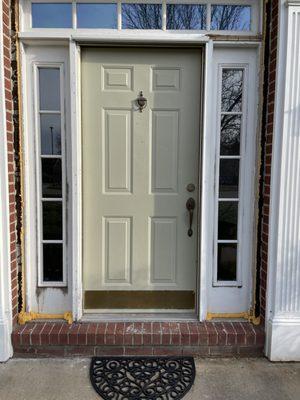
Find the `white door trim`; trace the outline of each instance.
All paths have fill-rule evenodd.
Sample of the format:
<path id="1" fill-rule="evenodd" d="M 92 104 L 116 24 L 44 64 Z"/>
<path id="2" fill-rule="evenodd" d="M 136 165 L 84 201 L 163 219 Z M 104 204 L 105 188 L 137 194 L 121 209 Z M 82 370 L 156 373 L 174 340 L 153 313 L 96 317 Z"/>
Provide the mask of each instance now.
<path id="1" fill-rule="evenodd" d="M 74 320 L 79 320 L 84 317 L 83 308 L 83 295 L 82 272 L 83 265 L 82 260 L 82 153 L 81 148 L 82 144 L 81 135 L 81 80 L 80 65 L 81 59 L 80 54 L 81 50 L 80 42 L 71 39 L 70 44 L 70 84 L 71 102 L 70 106 L 71 110 L 71 129 L 72 133 L 71 137 L 72 159 L 72 214 L 73 218 L 72 241 L 72 262 L 73 268 L 72 279 L 73 285 L 72 292 L 73 296 L 72 307 L 73 316 Z M 197 42 L 197 48 L 207 43 L 206 39 L 195 42 L 191 39 L 187 43 L 184 39 L 183 43 L 195 46 Z M 199 307 L 203 304 L 199 300 L 200 285 L 197 281 L 197 316 L 199 316 Z M 199 280 L 201 252 L 199 248 L 198 255 L 198 282 Z M 163 41 L 157 41 L 157 47 L 168 45 Z M 202 88 L 202 95 L 205 100 L 207 96 Z M 199 214 L 198 225 L 201 220 L 202 210 Z M 121 41 L 119 45 L 125 45 L 129 43 L 127 41 L 123 43 Z M 206 309 L 202 313 L 204 319 L 206 315 Z M 203 118 L 203 112 L 201 109 L 200 114 L 202 120 Z M 176 41 L 176 44 L 183 46 L 181 42 Z M 200 168 L 199 179 L 202 179 Z M 135 38 L 135 44 L 140 43 Z M 199 199 L 203 198 L 200 192 Z M 199 157 L 199 164 L 201 163 L 201 157 Z M 212 41 L 209 42 L 212 49 Z M 200 244 L 200 234 L 198 241 Z M 166 42 L 171 45 L 173 43 Z M 203 167 L 200 164 L 199 168 Z M 205 275 L 205 268 L 203 272 Z"/>
<path id="2" fill-rule="evenodd" d="M 80 65 L 81 61 L 80 52 L 80 46 L 74 41 L 70 41 L 69 53 L 70 57 L 70 86 L 71 100 L 70 104 L 71 120 L 71 146 L 72 158 L 71 162 L 72 186 L 71 192 L 72 200 L 72 262 L 73 266 L 72 273 L 72 309 L 74 321 L 82 318 L 83 312 L 83 293 L 82 270 L 82 149 L 81 126 L 81 78 Z"/>
<path id="3" fill-rule="evenodd" d="M 9 359 L 13 353 L 11 340 L 12 324 L 11 270 L 10 245 L 9 240 L 10 236 L 9 215 L 9 202 L 8 179 L 7 141 L 6 118 L 4 72 L 3 39 L 3 21 L 1 16 L 0 20 L 0 86 L 1 90 L 0 95 L 0 166 L 0 249 L 0 363 Z M 0 17 L 2 14 L 2 1 L 0 4 Z"/>

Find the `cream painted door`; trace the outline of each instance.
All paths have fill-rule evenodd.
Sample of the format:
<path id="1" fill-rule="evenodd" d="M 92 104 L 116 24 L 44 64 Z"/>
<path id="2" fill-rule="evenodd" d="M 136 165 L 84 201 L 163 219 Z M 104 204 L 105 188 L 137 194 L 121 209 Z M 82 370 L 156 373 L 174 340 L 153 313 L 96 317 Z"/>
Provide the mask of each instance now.
<path id="1" fill-rule="evenodd" d="M 112 49 L 86 48 L 82 51 L 82 100 L 83 188 L 83 283 L 85 294 L 85 309 L 127 308 L 168 309 L 193 309 L 196 287 L 197 255 L 198 164 L 200 131 L 199 127 L 201 56 L 199 50 L 176 49 L 142 49 L 116 48 Z M 193 235 L 188 237 L 189 219 L 186 203 L 189 197 L 195 198 L 196 206 L 193 221 Z M 135 101 L 141 90 L 147 99 L 147 107 L 140 113 Z M 196 186 L 192 193 L 187 190 L 188 183 Z"/>

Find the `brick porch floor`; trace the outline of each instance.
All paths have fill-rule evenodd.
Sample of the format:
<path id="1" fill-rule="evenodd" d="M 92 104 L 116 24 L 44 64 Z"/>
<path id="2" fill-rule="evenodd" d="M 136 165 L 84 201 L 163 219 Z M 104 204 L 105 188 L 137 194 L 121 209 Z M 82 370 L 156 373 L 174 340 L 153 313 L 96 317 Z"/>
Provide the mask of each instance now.
<path id="1" fill-rule="evenodd" d="M 253 325 L 247 322 L 206 322 L 202 323 L 192 322 L 137 322 L 129 323 L 125 322 L 77 323 L 69 324 L 62 322 L 32 322 L 25 325 L 16 327 L 12 335 L 15 357 L 45 357 L 111 355 L 172 355 L 217 356 L 258 356 L 263 354 L 265 336 L 263 327 Z"/>

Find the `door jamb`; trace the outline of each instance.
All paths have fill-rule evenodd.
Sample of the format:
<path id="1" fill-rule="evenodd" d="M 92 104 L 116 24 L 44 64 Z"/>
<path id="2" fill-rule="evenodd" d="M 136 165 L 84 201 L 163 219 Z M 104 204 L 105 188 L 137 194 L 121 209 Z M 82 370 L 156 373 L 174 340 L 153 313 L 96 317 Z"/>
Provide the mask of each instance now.
<path id="1" fill-rule="evenodd" d="M 73 267 L 72 280 L 72 304 L 73 320 L 81 320 L 83 316 L 82 251 L 82 161 L 81 118 L 81 46 L 85 44 L 74 40 L 70 40 L 69 52 L 70 60 L 70 86 L 71 100 L 70 104 L 71 114 L 71 144 L 72 158 L 71 162 L 72 178 L 71 184 L 72 202 L 72 263 Z M 206 276 L 206 268 L 208 255 L 202 243 L 202 238 L 206 237 L 205 231 L 207 228 L 201 221 L 205 204 L 205 199 L 204 190 L 206 190 L 202 160 L 202 148 L 205 141 L 206 133 L 210 128 L 210 123 L 208 110 L 210 107 L 211 96 L 209 94 L 207 83 L 211 81 L 211 69 L 213 42 L 204 37 L 204 40 L 197 42 L 193 41 L 184 43 L 173 43 L 159 42 L 155 43 L 150 47 L 160 47 L 205 48 L 202 52 L 201 69 L 201 81 L 200 96 L 203 102 L 200 101 L 200 134 L 198 163 L 199 169 L 199 189 L 198 193 L 199 203 L 199 209 L 197 221 L 198 233 L 197 260 L 196 311 L 197 319 L 204 320 L 206 316 L 207 281 Z M 147 47 L 140 43 L 127 43 L 117 42 L 118 47 L 129 46 Z M 92 45 L 104 46 L 106 43 L 92 43 Z M 173 318 L 176 319 L 176 313 Z"/>

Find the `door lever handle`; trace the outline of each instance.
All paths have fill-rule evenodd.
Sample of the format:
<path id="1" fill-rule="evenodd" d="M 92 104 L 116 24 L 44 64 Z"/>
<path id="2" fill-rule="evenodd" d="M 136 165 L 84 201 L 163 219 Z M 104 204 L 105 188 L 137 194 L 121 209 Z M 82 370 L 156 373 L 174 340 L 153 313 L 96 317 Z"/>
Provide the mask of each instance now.
<path id="1" fill-rule="evenodd" d="M 189 214 L 189 224 L 188 235 L 190 238 L 193 234 L 192 226 L 194 211 L 196 204 L 195 200 L 193 198 L 189 198 L 186 203 L 186 209 L 188 210 Z"/>

